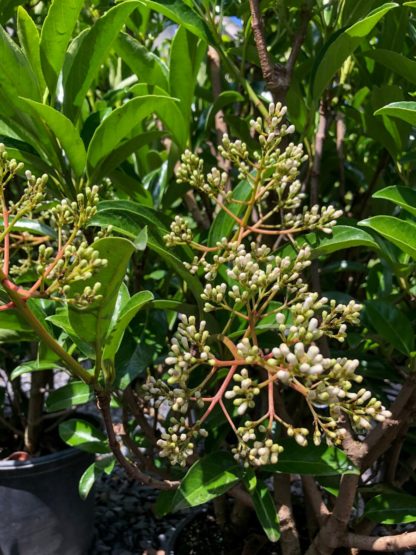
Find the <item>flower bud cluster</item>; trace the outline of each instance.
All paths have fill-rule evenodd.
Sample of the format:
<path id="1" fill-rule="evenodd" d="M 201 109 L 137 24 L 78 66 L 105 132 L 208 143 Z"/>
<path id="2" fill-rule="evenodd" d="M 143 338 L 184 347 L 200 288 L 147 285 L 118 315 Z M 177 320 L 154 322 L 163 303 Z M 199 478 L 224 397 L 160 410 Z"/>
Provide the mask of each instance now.
<path id="1" fill-rule="evenodd" d="M 171 341 L 171 351 L 170 351 L 165 363 L 172 367 L 168 370 L 169 377 L 167 381 L 171 385 L 177 384 L 181 387 L 186 388 L 190 373 L 196 366 L 203 364 L 210 364 L 213 357 L 210 347 L 206 344 L 209 337 L 209 332 L 205 329 L 206 325 L 206 321 L 201 321 L 197 328 L 195 316 L 189 316 L 181 315 L 181 320 L 177 332 Z"/>
<path id="2" fill-rule="evenodd" d="M 4 144 L 0 142 L 0 182 L 4 185 L 11 180 L 23 169 L 24 165 L 23 163 L 19 163 L 14 159 L 9 159 L 7 150 Z"/>
<path id="3" fill-rule="evenodd" d="M 191 243 L 193 239 L 193 235 L 191 230 L 187 222 L 180 216 L 176 216 L 171 224 L 170 229 L 171 229 L 170 233 L 164 236 L 164 240 L 167 246 L 172 246 L 180 244 L 187 244 Z"/>
<path id="4" fill-rule="evenodd" d="M 235 460 L 242 463 L 245 468 L 252 466 L 257 467 L 269 464 L 277 464 L 279 454 L 283 451 L 283 447 L 277 443 L 271 438 L 264 434 L 265 430 L 262 426 L 258 427 L 262 437 L 260 440 L 256 435 L 256 431 L 252 422 L 248 421 L 244 426 L 239 428 L 238 431 L 240 438 L 236 447 L 232 448 L 232 452 Z"/>
<path id="5" fill-rule="evenodd" d="M 161 439 L 157 440 L 157 444 L 160 449 L 160 456 L 168 458 L 172 465 L 176 465 L 185 466 L 188 458 L 194 454 L 195 444 L 199 437 L 207 437 L 207 431 L 197 425 L 190 429 L 186 427 L 186 422 L 184 418 L 177 419 L 171 418 L 172 425 L 168 427 L 166 431 L 161 434 Z"/>
<path id="6" fill-rule="evenodd" d="M 233 405 L 237 407 L 237 412 L 239 416 L 243 415 L 249 408 L 254 408 L 255 404 L 254 398 L 260 394 L 260 390 L 257 386 L 257 381 L 251 379 L 247 368 L 243 368 L 240 373 L 236 373 L 233 378 L 237 385 L 233 386 L 232 390 L 228 390 L 225 394 L 225 399 L 233 399 Z"/>
<path id="7" fill-rule="evenodd" d="M 51 209 L 52 219 L 56 222 L 57 227 L 62 228 L 66 225 L 71 225 L 78 228 L 82 228 L 95 214 L 99 198 L 98 192 L 100 187 L 94 186 L 92 187 L 87 187 L 84 193 L 79 193 L 76 198 L 76 201 L 70 201 L 67 199 L 63 199 L 60 204 Z"/>

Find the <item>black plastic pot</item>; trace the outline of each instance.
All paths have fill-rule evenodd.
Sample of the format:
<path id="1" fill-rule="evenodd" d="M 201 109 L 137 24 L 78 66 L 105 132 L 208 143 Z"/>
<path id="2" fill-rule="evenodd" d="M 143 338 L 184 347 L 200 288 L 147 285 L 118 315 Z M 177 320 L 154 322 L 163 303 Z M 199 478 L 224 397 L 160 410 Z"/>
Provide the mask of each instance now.
<path id="1" fill-rule="evenodd" d="M 91 494 L 85 502 L 79 497 L 78 488 L 79 479 L 85 470 L 94 460 L 93 455 L 72 448 L 24 462 L 16 461 L 0 461 L 0 555 L 86 555 L 92 540 L 93 532 L 94 502 Z"/>

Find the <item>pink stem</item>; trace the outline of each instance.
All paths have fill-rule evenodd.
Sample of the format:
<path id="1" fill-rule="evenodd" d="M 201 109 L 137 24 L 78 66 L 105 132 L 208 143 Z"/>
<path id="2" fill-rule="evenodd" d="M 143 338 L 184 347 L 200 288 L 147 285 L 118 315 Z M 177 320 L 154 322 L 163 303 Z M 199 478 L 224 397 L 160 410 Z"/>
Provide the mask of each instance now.
<path id="1" fill-rule="evenodd" d="M 233 365 L 230 369 L 225 379 L 220 388 L 213 398 L 209 406 L 204 414 L 200 420 L 201 423 L 205 421 L 214 408 L 222 399 L 223 394 L 224 394 L 238 367 L 237 365 Z"/>
<path id="2" fill-rule="evenodd" d="M 7 233 L 4 239 L 4 250 L 3 273 L 7 276 L 9 272 L 10 252 L 10 240 L 9 233 Z M 9 212 L 5 206 L 3 208 L 3 224 L 5 229 L 7 229 L 9 225 Z"/>
<path id="3" fill-rule="evenodd" d="M 238 435 L 238 433 L 233 421 L 232 420 L 224 404 L 222 399 L 220 399 L 219 403 L 222 409 L 224 414 L 230 425 L 236 435 L 237 437 Z"/>

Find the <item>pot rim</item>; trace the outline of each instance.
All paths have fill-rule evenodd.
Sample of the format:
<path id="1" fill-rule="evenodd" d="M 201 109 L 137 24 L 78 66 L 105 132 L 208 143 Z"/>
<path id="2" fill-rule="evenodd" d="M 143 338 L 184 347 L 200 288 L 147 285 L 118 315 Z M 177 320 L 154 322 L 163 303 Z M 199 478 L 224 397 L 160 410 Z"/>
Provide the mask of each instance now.
<path id="1" fill-rule="evenodd" d="M 20 470 L 22 471 L 30 469 L 42 467 L 51 464 L 80 456 L 86 456 L 88 453 L 74 447 L 69 447 L 60 451 L 53 453 L 36 457 L 32 459 L 25 461 L 4 460 L 0 460 L 0 473 L 12 470 Z"/>

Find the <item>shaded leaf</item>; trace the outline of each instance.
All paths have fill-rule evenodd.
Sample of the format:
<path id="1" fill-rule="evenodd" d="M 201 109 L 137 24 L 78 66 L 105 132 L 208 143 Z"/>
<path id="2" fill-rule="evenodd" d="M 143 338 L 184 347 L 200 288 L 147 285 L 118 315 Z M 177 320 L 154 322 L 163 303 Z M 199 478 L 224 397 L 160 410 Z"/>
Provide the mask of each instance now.
<path id="1" fill-rule="evenodd" d="M 402 101 L 400 102 L 394 102 L 387 105 L 381 108 L 375 112 L 375 115 L 379 115 L 390 116 L 398 118 L 413 126 L 416 126 L 416 102 L 410 101 Z"/>
<path id="2" fill-rule="evenodd" d="M 81 450 L 92 453 L 108 453 L 109 449 L 106 435 L 93 425 L 89 421 L 77 418 L 62 421 L 59 425 L 59 434 L 62 440 L 71 447 L 75 447 Z"/>
<path id="3" fill-rule="evenodd" d="M 371 12 L 364 18 L 333 37 L 329 39 L 314 76 L 313 83 L 313 95 L 315 99 L 318 99 L 333 77 L 341 67 L 343 63 L 356 49 L 364 37 L 368 35 L 379 21 L 383 17 L 392 9 L 398 7 L 398 4 L 390 2 L 380 6 Z"/>
<path id="4" fill-rule="evenodd" d="M 29 61 L 33 71 L 37 79 L 40 91 L 43 92 L 46 86 L 42 70 L 40 54 L 40 39 L 38 30 L 34 22 L 23 6 L 19 6 L 17 12 L 18 16 L 17 21 L 17 29 L 20 45 L 26 57 Z"/>
<path id="5" fill-rule="evenodd" d="M 12 381 L 13 380 L 20 376 L 24 374 L 33 372 L 47 370 L 58 369 L 64 372 L 65 368 L 58 365 L 56 361 L 55 362 L 50 360 L 40 361 L 35 360 L 26 362 L 16 367 L 12 372 L 10 377 Z"/>
<path id="6" fill-rule="evenodd" d="M 404 78 L 412 84 L 416 84 L 416 62 L 397 52 L 392 51 L 380 48 L 364 53 L 366 57 L 373 59 Z"/>
<path id="7" fill-rule="evenodd" d="M 109 474 L 111 473 L 115 465 L 115 461 L 114 457 L 106 457 L 96 461 L 89 466 L 81 476 L 78 489 L 81 499 L 85 500 L 88 496 L 95 482 L 100 475 L 104 473 Z"/>
<path id="8" fill-rule="evenodd" d="M 410 354 L 414 348 L 414 335 L 412 325 L 405 315 L 396 307 L 389 303 L 378 300 L 376 301 L 370 301 L 365 304 L 365 316 L 371 325 L 382 338 L 404 354 Z"/>
<path id="9" fill-rule="evenodd" d="M 46 401 L 46 410 L 49 412 L 53 412 L 72 408 L 73 406 L 86 403 L 94 398 L 93 392 L 88 385 L 83 382 L 77 381 L 72 381 L 60 388 L 51 392 Z"/>
<path id="10" fill-rule="evenodd" d="M 398 186 L 389 186 L 373 194 L 372 198 L 382 199 L 390 201 L 394 203 L 403 208 L 411 214 L 416 216 L 416 191 L 408 187 Z"/>
<path id="11" fill-rule="evenodd" d="M 376 523 L 389 524 L 394 524 L 416 522 L 416 497 L 409 495 L 397 493 L 385 493 L 374 497 L 366 504 L 363 516 Z"/>
<path id="12" fill-rule="evenodd" d="M 276 507 L 271 494 L 266 485 L 258 479 L 254 489 L 250 493 L 252 498 L 256 514 L 266 535 L 271 542 L 277 542 L 280 537 L 280 531 L 279 520 Z"/>
<path id="13" fill-rule="evenodd" d="M 176 23 L 181 25 L 200 38 L 208 42 L 208 31 L 203 20 L 182 0 L 161 0 L 157 1 L 151 0 L 142 0 L 142 3 L 156 11 L 164 15 Z"/>
<path id="14" fill-rule="evenodd" d="M 361 226 L 369 227 L 380 234 L 398 247 L 404 252 L 416 259 L 416 224 L 412 222 L 402 220 L 392 216 L 375 216 L 358 223 Z"/>

